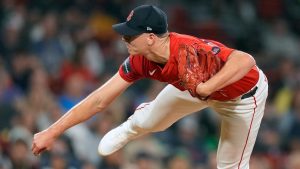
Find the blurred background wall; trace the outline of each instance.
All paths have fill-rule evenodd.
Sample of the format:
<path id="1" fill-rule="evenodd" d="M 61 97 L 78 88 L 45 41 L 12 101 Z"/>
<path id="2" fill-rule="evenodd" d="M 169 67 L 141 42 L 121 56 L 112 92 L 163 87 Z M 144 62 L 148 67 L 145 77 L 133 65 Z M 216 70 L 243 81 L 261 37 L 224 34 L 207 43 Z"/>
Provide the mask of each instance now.
<path id="1" fill-rule="evenodd" d="M 231 47 L 248 52 L 254 56 L 258 64 L 267 74 L 270 87 L 268 100 L 264 117 L 251 160 L 251 169 L 300 169 L 300 64 L 300 0 L 167 0 L 161 1 L 121 0 L 1 0 L 0 13 L 0 169 L 80 169 L 216 169 L 215 161 L 219 130 L 219 119 L 217 114 L 208 109 L 194 114 L 179 121 L 166 131 L 146 136 L 131 143 L 117 153 L 107 157 L 97 156 L 97 146 L 102 136 L 112 128 L 119 124 L 132 114 L 136 106 L 143 102 L 152 100 L 165 85 L 155 81 L 142 80 L 131 87 L 106 110 L 87 121 L 69 130 L 55 142 L 52 150 L 37 158 L 32 155 L 30 149 L 33 134 L 46 128 L 73 106 L 117 72 L 119 66 L 128 55 L 127 51 L 120 38 L 111 28 L 112 24 L 124 21 L 132 8 L 142 4 L 155 4 L 167 12 L 169 23 L 169 30 L 205 38 L 217 40 Z"/>

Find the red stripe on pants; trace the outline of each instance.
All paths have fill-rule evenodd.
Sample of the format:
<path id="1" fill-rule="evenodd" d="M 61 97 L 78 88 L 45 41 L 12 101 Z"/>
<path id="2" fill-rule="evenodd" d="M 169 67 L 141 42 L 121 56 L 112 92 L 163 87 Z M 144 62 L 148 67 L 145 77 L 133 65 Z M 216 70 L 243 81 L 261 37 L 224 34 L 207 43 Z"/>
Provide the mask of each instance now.
<path id="1" fill-rule="evenodd" d="M 253 121 L 254 117 L 256 111 L 255 111 L 257 107 L 256 100 L 255 96 L 253 96 L 254 101 L 255 105 L 254 110 L 253 108 L 253 113 L 251 121 L 250 126 L 247 137 L 246 142 L 244 146 L 240 161 L 238 167 L 238 169 L 240 169 L 240 167 L 243 157 L 246 146 L 247 146 L 248 140 L 252 126 Z"/>

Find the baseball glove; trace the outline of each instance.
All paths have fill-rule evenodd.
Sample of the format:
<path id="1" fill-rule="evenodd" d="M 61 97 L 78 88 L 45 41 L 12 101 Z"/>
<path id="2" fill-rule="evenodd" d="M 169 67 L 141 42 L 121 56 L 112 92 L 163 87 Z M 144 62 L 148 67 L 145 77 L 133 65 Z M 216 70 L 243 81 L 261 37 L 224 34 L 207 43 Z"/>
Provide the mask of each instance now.
<path id="1" fill-rule="evenodd" d="M 183 83 L 183 87 L 188 90 L 193 97 L 203 98 L 198 95 L 196 91 L 197 86 L 201 83 L 205 82 L 218 72 L 222 67 L 224 63 L 220 59 L 220 58 L 215 55 L 210 51 L 206 51 L 205 49 L 201 48 L 197 45 L 187 45 L 183 44 L 179 46 L 178 70 L 178 76 L 182 83 Z"/>

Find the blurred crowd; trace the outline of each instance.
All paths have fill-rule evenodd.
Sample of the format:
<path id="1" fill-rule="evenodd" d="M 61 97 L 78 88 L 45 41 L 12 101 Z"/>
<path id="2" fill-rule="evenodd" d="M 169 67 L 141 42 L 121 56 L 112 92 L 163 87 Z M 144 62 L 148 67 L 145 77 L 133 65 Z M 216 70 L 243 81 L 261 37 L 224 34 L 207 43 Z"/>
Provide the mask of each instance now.
<path id="1" fill-rule="evenodd" d="M 270 89 L 264 117 L 251 160 L 251 169 L 300 169 L 300 53 L 300 0 L 184 0 L 145 1 L 131 0 L 1 0 L 0 11 L 0 169 L 163 169 L 216 169 L 216 152 L 218 141 L 220 120 L 217 114 L 209 109 L 196 113 L 181 120 L 165 131 L 145 136 L 131 143 L 113 155 L 102 157 L 97 154 L 97 146 L 102 136 L 111 129 L 121 123 L 134 112 L 136 106 L 143 102 L 152 100 L 166 84 L 142 79 L 131 87 L 106 110 L 97 114 L 89 120 L 66 131 L 54 144 L 52 149 L 36 158 L 31 152 L 31 143 L 33 134 L 46 128 L 54 122 L 68 110 L 91 92 L 100 86 L 115 73 L 128 55 L 127 51 L 119 36 L 112 31 L 111 25 L 118 22 L 123 22 L 132 8 L 145 3 L 157 5 L 168 13 L 169 31 L 194 35 L 198 37 L 217 40 L 229 46 L 252 54 L 268 77 Z"/>

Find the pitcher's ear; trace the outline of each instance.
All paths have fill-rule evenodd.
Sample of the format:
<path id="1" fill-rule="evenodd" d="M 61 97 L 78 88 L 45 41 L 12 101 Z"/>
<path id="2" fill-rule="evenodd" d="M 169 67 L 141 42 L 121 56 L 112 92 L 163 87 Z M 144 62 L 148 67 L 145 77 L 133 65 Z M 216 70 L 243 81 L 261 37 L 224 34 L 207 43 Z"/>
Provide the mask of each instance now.
<path id="1" fill-rule="evenodd" d="M 148 46 L 152 46 L 154 43 L 157 37 L 154 33 L 149 33 L 147 37 L 147 42 Z"/>

